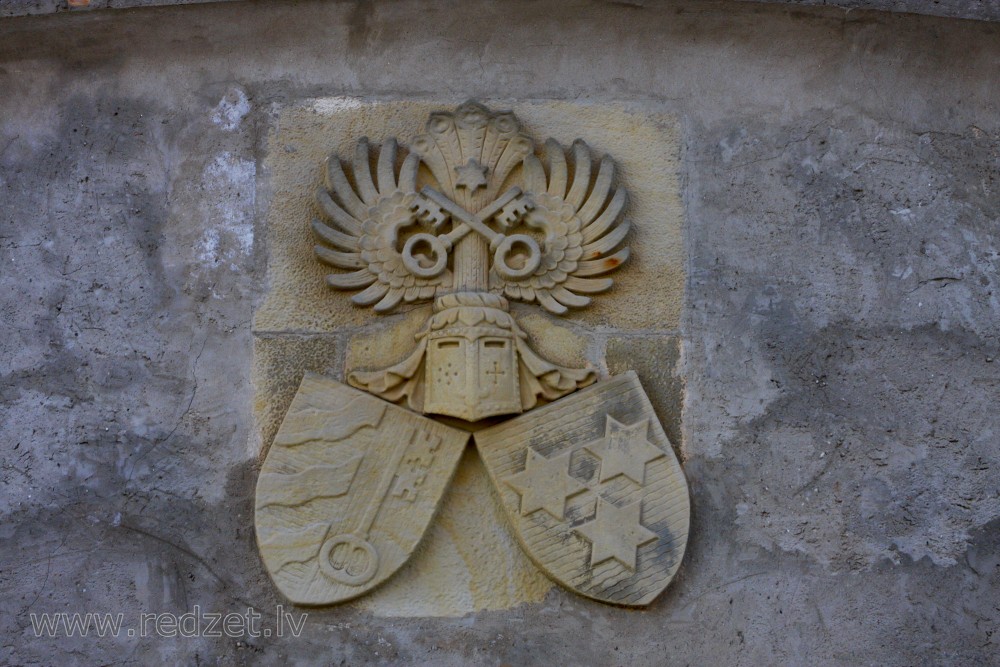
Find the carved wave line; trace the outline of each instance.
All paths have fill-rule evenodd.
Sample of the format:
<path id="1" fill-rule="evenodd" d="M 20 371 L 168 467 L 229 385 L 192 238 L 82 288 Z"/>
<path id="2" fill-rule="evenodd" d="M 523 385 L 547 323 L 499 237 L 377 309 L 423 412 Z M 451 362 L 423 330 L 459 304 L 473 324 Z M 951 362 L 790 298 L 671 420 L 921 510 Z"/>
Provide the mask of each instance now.
<path id="1" fill-rule="evenodd" d="M 260 548 L 270 570 L 275 572 L 293 563 L 306 563 L 315 558 L 318 554 L 330 526 L 325 523 L 316 523 L 297 530 L 276 530 L 270 533 L 267 538 L 260 540 Z"/>
<path id="2" fill-rule="evenodd" d="M 258 509 L 274 505 L 289 506 L 297 506 L 321 497 L 340 497 L 348 492 L 363 458 L 363 454 L 358 454 L 341 465 L 316 465 L 297 473 L 288 474 L 276 473 L 262 473 L 258 483 L 261 493 Z"/>

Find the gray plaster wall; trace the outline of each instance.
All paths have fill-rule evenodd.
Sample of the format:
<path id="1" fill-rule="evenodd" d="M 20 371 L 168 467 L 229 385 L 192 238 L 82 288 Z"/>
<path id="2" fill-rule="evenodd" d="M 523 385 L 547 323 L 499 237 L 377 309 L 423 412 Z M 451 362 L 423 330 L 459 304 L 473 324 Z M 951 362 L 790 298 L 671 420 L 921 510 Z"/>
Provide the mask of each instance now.
<path id="1" fill-rule="evenodd" d="M 72 12 L 76 13 L 108 9 L 130 9 L 140 7 L 167 6 L 191 4 L 199 4 L 207 2 L 231 2 L 237 0 L 1 0 L 0 5 L 0 17 L 40 15 L 63 12 Z"/>
<path id="2" fill-rule="evenodd" d="M 734 3 L 426 2 L 239 3 L 5 19 L 0 29 L 0 664 L 871 665 L 1000 665 L 1000 297 L 997 293 L 1000 259 L 1000 24 L 925 17 Z M 682 121 L 687 287 L 681 365 L 685 386 L 680 451 L 693 494 L 692 535 L 680 576 L 653 606 L 642 613 L 601 606 L 555 588 L 542 603 L 457 618 L 385 619 L 344 607 L 311 611 L 301 638 L 34 637 L 30 612 L 158 612 L 272 610 L 281 602 L 261 566 L 251 531 L 256 462 L 251 415 L 251 316 L 266 287 L 268 178 L 260 169 L 277 107 L 329 95 L 616 101 L 674 114 Z M 633 360 L 608 360 L 656 378 L 655 345 Z"/>
<path id="3" fill-rule="evenodd" d="M 913 13 L 980 20 L 1000 20 L 1000 0 L 741 0 L 777 4 L 838 7 L 848 11 L 859 10 L 869 10 Z M 198 4 L 206 2 L 232 2 L 238 0 L 1 0 L 0 5 L 0 16 L 14 16 L 37 15 L 60 12 L 79 12 L 103 9 L 126 9 L 141 7 Z M 642 8 L 656 4 L 659 0 L 627 0 L 624 5 Z"/>
<path id="4" fill-rule="evenodd" d="M 748 1 L 792 5 L 838 7 L 850 12 L 857 10 L 873 10 L 880 11 L 914 13 L 948 17 L 1000 21 L 1000 0 L 744 0 Z"/>

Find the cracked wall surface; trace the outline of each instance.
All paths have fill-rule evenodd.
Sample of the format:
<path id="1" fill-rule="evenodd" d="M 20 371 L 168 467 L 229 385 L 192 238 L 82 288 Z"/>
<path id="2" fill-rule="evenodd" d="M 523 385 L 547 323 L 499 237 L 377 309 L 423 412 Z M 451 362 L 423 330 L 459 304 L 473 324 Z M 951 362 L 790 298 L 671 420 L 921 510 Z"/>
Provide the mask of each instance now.
<path id="1" fill-rule="evenodd" d="M 0 20 L 0 468 L 0 664 L 468 664 L 1000 665 L 1000 305 L 996 291 L 1000 254 L 1000 24 L 937 18 L 730 2 L 391 2 L 305 2 L 208 4 Z M 684 298 L 679 314 L 665 301 L 662 329 L 649 324 L 651 313 L 623 313 L 619 331 L 611 311 L 568 318 L 559 346 L 597 361 L 607 373 L 636 370 L 681 458 L 692 492 L 692 537 L 677 579 L 646 612 L 595 604 L 538 579 L 530 564 L 508 561 L 518 587 L 506 600 L 460 616 L 440 615 L 441 603 L 387 588 L 380 602 L 310 610 L 300 637 L 35 637 L 31 613 L 121 613 L 134 628 L 140 613 L 258 610 L 272 628 L 281 603 L 258 557 L 251 522 L 259 457 L 304 370 L 340 374 L 347 364 L 385 354 L 393 339 L 305 336 L 293 348 L 273 330 L 251 331 L 271 282 L 269 213 L 280 198 L 272 168 L 283 111 L 323 97 L 424 103 L 468 97 L 597 107 L 612 104 L 676 120 Z M 471 451 L 448 501 L 453 509 L 480 502 Z M 504 532 L 504 524 L 445 510 L 441 530 Z"/>
<path id="2" fill-rule="evenodd" d="M 791 9 L 799 5 L 836 7 L 848 11 L 868 11 L 903 12 L 979 20 L 1000 20 L 1000 0 L 950 0 L 946 2 L 939 0 L 740 0 L 745 1 L 789 5 Z M 139 7 L 197 4 L 208 2 L 232 2 L 238 0 L 6 0 L 0 8 L 0 17 L 48 14 L 60 12 L 80 12 L 105 9 L 129 9 Z M 651 0 L 630 0 L 618 4 L 641 9 L 653 4 Z"/>

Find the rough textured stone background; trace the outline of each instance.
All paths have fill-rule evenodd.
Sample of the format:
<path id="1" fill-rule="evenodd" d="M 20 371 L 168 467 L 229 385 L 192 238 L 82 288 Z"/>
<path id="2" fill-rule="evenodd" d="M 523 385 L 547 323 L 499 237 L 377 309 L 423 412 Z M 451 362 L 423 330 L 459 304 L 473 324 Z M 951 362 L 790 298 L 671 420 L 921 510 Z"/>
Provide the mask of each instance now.
<path id="1" fill-rule="evenodd" d="M 39 15 L 62 12 L 82 12 L 103 9 L 128 9 L 140 7 L 145 7 L 190 4 L 199 4 L 209 2 L 230 2 L 236 0 L 1 0 L 0 5 L 0 17 L 11 16 Z"/>
<path id="2" fill-rule="evenodd" d="M 330 2 L 236 3 L 0 20 L 0 429 L 0 664 L 210 664 L 951 665 L 1000 665 L 1000 358 L 1000 303 L 996 292 L 1000 253 L 1000 27 L 996 23 L 745 3 L 451 2 Z M 609 369 L 635 367 L 680 446 L 693 495 L 693 536 L 678 578 L 649 611 L 635 612 L 594 604 L 554 587 L 541 602 L 456 618 L 386 618 L 352 606 L 311 611 L 301 638 L 34 637 L 27 615 L 42 612 L 121 612 L 133 627 L 140 613 L 258 609 L 269 624 L 279 600 L 257 558 L 251 521 L 258 441 L 253 424 L 251 319 L 266 289 L 268 176 L 262 167 L 278 109 L 305 99 L 340 95 L 390 99 L 464 97 L 623 102 L 680 118 L 688 283 L 679 347 L 638 335 L 614 336 L 604 350 Z M 311 364 L 348 352 L 316 343 Z M 684 406 L 678 427 L 674 400 L 683 377 Z M 274 377 L 276 392 L 293 378 Z"/>
<path id="3" fill-rule="evenodd" d="M 855 9 L 913 13 L 983 20 L 1000 21 L 1000 0 L 742 0 L 754 2 L 766 2 L 770 4 L 807 5 L 838 7 L 850 11 Z M 138 7 L 191 4 L 210 2 L 230 2 L 236 0 L 3 0 L 0 4 L 0 16 L 11 16 L 34 15 L 70 11 L 85 11 L 99 9 L 124 9 Z M 657 0 L 628 0 L 621 4 L 641 8 L 656 4 Z"/>
<path id="4" fill-rule="evenodd" d="M 961 18 L 1000 21 L 1000 0 L 745 0 L 756 2 L 767 2 L 771 4 L 780 4 L 810 6 L 825 6 L 842 8 L 848 11 L 861 10 L 871 10 L 914 13 Z"/>

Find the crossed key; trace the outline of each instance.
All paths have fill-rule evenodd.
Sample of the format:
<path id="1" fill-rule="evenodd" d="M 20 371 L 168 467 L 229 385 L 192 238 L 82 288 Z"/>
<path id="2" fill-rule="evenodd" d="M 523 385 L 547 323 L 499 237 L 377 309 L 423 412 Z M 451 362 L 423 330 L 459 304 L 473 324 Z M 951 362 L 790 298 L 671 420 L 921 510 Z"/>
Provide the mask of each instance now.
<path id="1" fill-rule="evenodd" d="M 403 262 L 411 272 L 422 277 L 433 277 L 443 271 L 446 265 L 448 251 L 470 232 L 476 232 L 490 242 L 490 250 L 494 252 L 493 268 L 505 279 L 518 279 L 531 275 L 541 264 L 541 250 L 536 240 L 525 234 L 504 235 L 492 229 L 483 222 L 503 212 L 504 216 L 497 220 L 505 227 L 510 227 L 533 205 L 518 187 L 512 187 L 480 211 L 478 215 L 471 213 L 441 193 L 426 185 L 420 193 L 450 215 L 459 224 L 449 233 L 439 236 L 423 233 L 415 234 L 407 240 L 402 252 Z M 427 243 L 436 259 L 431 266 L 423 266 L 414 254 L 415 247 L 421 243 Z M 515 252 L 523 259 L 515 266 L 508 261 Z"/>

